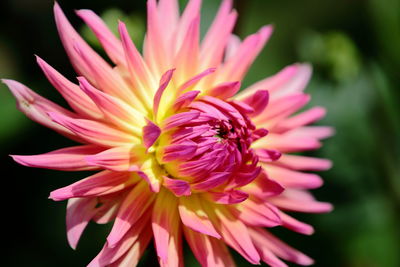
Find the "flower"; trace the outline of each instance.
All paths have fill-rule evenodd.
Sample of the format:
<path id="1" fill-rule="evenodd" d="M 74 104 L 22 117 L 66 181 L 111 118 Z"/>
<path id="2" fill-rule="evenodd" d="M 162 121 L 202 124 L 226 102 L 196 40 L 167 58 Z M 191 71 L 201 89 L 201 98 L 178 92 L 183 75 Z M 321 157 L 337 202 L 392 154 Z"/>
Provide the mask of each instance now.
<path id="1" fill-rule="evenodd" d="M 55 20 L 63 45 L 78 75 L 78 85 L 68 80 L 38 56 L 37 61 L 50 83 L 62 94 L 72 109 L 66 109 L 38 95 L 22 84 L 12 80 L 3 80 L 17 99 L 18 108 L 33 120 L 76 141 L 81 144 L 39 155 L 11 157 L 22 165 L 66 171 L 97 171 L 90 176 L 73 184 L 51 192 L 50 198 L 57 201 L 68 199 L 67 212 L 67 232 L 69 244 L 74 249 L 89 220 L 100 224 L 115 221 L 104 247 L 88 266 L 135 266 L 150 241 L 154 240 L 160 266 L 182 266 L 182 239 L 186 241 L 202 266 L 234 266 L 227 245 L 255 265 L 262 261 L 272 266 L 287 266 L 281 259 L 304 265 L 312 264 L 312 259 L 279 240 L 265 228 L 281 226 L 303 234 L 312 234 L 313 227 L 291 217 L 284 211 L 311 212 L 326 212 L 331 210 L 331 204 L 316 201 L 307 190 L 321 186 L 322 180 L 318 175 L 302 171 L 328 169 L 331 165 L 329 160 L 290 154 L 321 147 L 320 140 L 333 134 L 330 127 L 306 126 L 325 115 L 324 107 L 316 107 L 300 113 L 295 113 L 307 104 L 311 97 L 303 92 L 312 72 L 308 64 L 295 64 L 239 92 L 244 75 L 271 35 L 273 27 L 267 26 L 242 41 L 232 33 L 237 15 L 230 0 L 224 0 L 212 25 L 201 43 L 199 33 L 201 0 L 191 0 L 180 17 L 177 0 L 148 0 L 148 31 L 144 42 L 143 57 L 132 42 L 124 23 L 119 22 L 119 38 L 115 37 L 97 15 L 89 10 L 80 10 L 76 13 L 83 19 L 96 35 L 112 63 L 108 63 L 93 50 L 78 34 L 69 23 L 58 4 L 54 6 Z"/>

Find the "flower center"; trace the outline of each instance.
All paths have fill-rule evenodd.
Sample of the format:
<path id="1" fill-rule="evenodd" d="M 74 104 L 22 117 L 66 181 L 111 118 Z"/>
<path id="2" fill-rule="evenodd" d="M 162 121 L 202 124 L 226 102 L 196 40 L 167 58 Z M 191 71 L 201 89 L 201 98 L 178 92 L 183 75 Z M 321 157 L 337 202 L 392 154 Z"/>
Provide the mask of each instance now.
<path id="1" fill-rule="evenodd" d="M 255 127 L 247 116 L 245 112 L 234 104 L 211 97 L 205 97 L 192 103 L 186 111 L 198 114 L 197 118 L 186 121 L 161 138 L 164 142 L 158 150 L 158 161 L 166 171 L 170 178 L 184 180 L 190 183 L 193 190 L 204 191 L 223 189 L 227 187 L 231 188 L 244 185 L 255 179 L 259 172 L 258 159 L 254 151 L 250 147 L 254 137 Z"/>

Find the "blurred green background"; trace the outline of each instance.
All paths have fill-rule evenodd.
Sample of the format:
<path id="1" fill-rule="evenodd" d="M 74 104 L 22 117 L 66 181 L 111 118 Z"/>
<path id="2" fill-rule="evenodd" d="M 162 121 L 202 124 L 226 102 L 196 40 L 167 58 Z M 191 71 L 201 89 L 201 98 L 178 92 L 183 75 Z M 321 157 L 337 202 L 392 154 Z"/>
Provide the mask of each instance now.
<path id="1" fill-rule="evenodd" d="M 256 31 L 260 26 L 271 23 L 275 24 L 275 32 L 269 43 L 255 63 L 245 81 L 246 85 L 273 74 L 285 66 L 298 61 L 313 63 L 314 75 L 307 90 L 313 97 L 311 105 L 327 106 L 328 114 L 321 124 L 334 126 L 337 132 L 334 137 L 326 141 L 322 149 L 308 154 L 332 159 L 335 167 L 322 174 L 326 182 L 322 188 L 314 191 L 319 200 L 332 202 L 335 206 L 333 213 L 317 215 L 299 214 L 299 218 L 315 226 L 317 232 L 312 236 L 303 236 L 281 229 L 277 232 L 284 240 L 315 258 L 315 266 L 374 267 L 400 267 L 400 146 L 400 0 L 304 0 L 300 1 L 280 0 L 239 0 L 234 2 L 239 12 L 239 22 L 235 31 L 241 38 Z M 0 138 L 2 181 L 2 240 L 5 247 L 2 266 L 84 266 L 95 256 L 102 246 L 109 226 L 90 225 L 75 252 L 68 247 L 65 234 L 65 202 L 54 202 L 47 199 L 49 192 L 84 177 L 85 173 L 66 173 L 22 167 L 13 162 L 7 154 L 36 154 L 67 146 L 72 142 L 30 121 L 15 108 L 15 101 L 2 83 L 0 89 Z M 41 94 L 59 103 L 66 104 L 46 80 L 37 66 L 33 55 L 38 54 L 70 79 L 74 80 L 74 74 L 58 37 L 52 15 L 53 0 L 1 0 L 0 8 L 0 77 L 15 79 L 24 83 Z M 102 15 L 114 29 L 118 18 L 126 22 L 136 42 L 141 42 L 145 25 L 145 1 L 107 0 L 59 0 L 60 4 L 72 22 L 94 47 L 98 45 L 73 12 L 74 9 L 89 8 Z M 204 0 L 202 15 L 204 29 L 208 26 L 215 13 L 220 1 Z M 154 250 L 150 249 L 143 258 L 142 267 L 156 264 Z M 197 266 L 189 250 L 186 266 Z M 238 257 L 238 266 L 251 266 Z"/>

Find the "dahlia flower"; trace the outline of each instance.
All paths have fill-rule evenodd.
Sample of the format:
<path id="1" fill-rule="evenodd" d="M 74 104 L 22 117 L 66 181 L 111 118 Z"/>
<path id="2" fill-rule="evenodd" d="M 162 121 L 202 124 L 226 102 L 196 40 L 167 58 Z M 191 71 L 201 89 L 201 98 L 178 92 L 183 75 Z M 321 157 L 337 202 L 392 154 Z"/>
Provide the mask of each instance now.
<path id="1" fill-rule="evenodd" d="M 115 36 L 95 13 L 89 10 L 78 10 L 77 14 L 94 32 L 112 63 L 108 63 L 81 38 L 68 21 L 57 2 L 54 7 L 55 20 L 61 40 L 73 66 L 78 74 L 77 83 L 69 81 L 42 59 L 37 56 L 37 62 L 49 81 L 67 101 L 71 109 L 64 108 L 42 97 L 17 81 L 4 80 L 17 100 L 18 108 L 31 119 L 79 143 L 73 146 L 38 155 L 26 156 L 12 156 L 15 161 L 26 166 L 68 171 L 95 171 L 92 175 L 73 184 L 51 192 L 50 198 L 56 201 L 68 200 L 66 219 L 68 242 L 75 249 L 80 237 L 90 220 L 100 224 L 113 222 L 113 226 L 102 249 L 88 266 L 135 266 L 149 243 L 153 239 L 160 266 L 183 266 L 182 241 L 186 240 L 201 266 L 235 266 L 228 248 L 234 249 L 252 264 L 259 264 L 261 260 L 271 266 L 286 266 L 282 259 L 302 265 L 312 265 L 312 259 L 286 244 L 269 232 L 267 228 L 281 226 L 302 234 L 312 234 L 313 227 L 292 217 L 287 211 L 316 213 L 331 211 L 331 204 L 316 201 L 307 190 L 321 186 L 322 180 L 317 174 L 303 172 L 329 169 L 331 165 L 329 160 L 290 154 L 321 147 L 320 140 L 332 134 L 332 128 L 307 125 L 323 117 L 326 111 L 321 106 L 298 112 L 311 98 L 303 91 L 312 73 L 308 64 L 295 64 L 241 91 L 241 82 L 248 69 L 272 34 L 272 26 L 266 26 L 243 40 L 232 34 L 237 15 L 230 0 L 224 0 L 205 37 L 200 41 L 200 0 L 190 0 L 181 16 L 177 0 L 147 0 L 147 33 L 144 41 L 143 56 L 135 47 L 123 22 L 118 22 L 119 37 Z"/>

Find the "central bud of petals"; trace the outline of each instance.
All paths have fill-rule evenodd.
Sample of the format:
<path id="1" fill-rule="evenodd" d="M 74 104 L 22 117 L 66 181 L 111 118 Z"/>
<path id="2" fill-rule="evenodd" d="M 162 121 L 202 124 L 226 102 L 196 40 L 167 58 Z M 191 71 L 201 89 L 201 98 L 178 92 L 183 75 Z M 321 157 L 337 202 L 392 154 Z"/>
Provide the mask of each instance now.
<path id="1" fill-rule="evenodd" d="M 210 96 L 204 96 L 193 102 L 181 112 L 174 115 L 167 119 L 173 127 L 160 136 L 156 154 L 157 160 L 167 174 L 163 185 L 173 190 L 178 186 L 186 185 L 191 190 L 185 190 L 186 196 L 192 192 L 210 192 L 214 194 L 234 194 L 241 202 L 243 197 L 235 188 L 243 186 L 254 180 L 262 170 L 257 166 L 258 158 L 251 146 L 252 142 L 261 137 L 266 135 L 267 131 L 262 129 L 257 130 L 246 114 L 252 109 L 242 103 L 227 102 Z"/>

